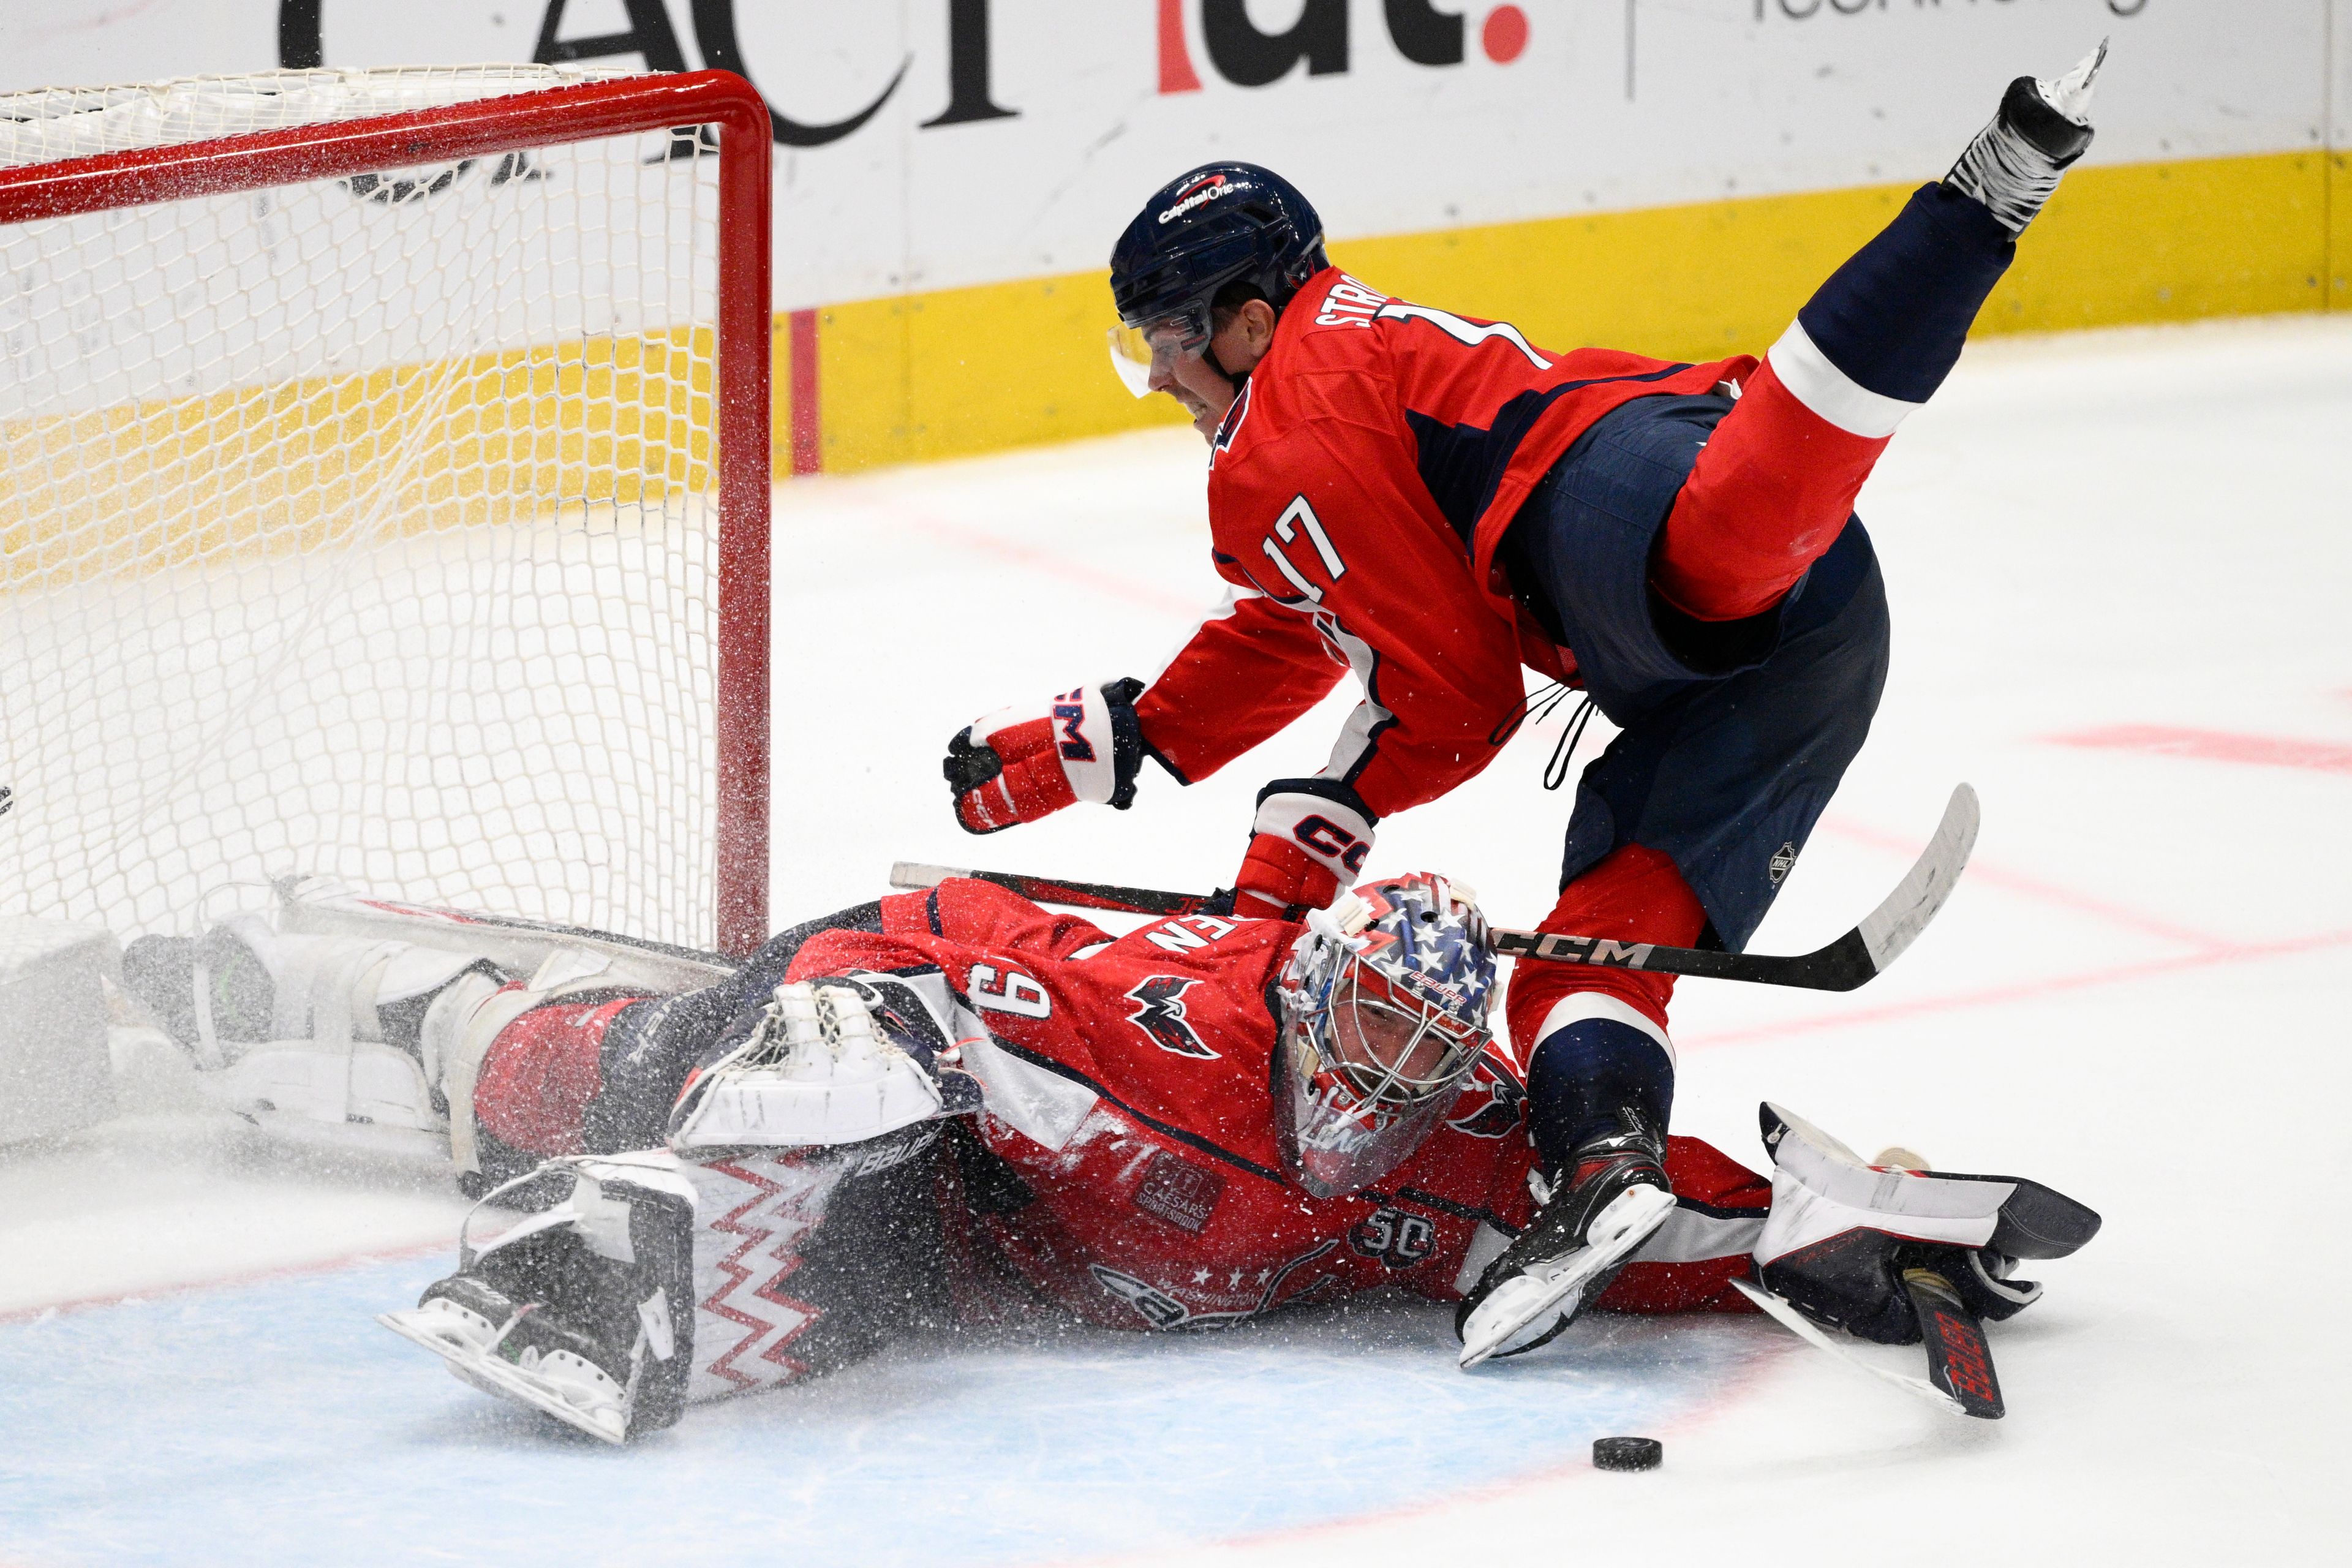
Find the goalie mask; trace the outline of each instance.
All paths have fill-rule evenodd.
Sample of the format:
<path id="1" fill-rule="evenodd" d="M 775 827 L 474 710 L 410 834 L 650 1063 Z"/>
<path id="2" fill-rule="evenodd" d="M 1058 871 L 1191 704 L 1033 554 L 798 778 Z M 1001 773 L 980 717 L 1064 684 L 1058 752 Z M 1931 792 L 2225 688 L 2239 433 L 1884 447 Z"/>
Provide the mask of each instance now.
<path id="1" fill-rule="evenodd" d="M 1275 1056 L 1277 1128 L 1285 1162 L 1307 1192 L 1322 1198 L 1355 1191 L 1379 1179 L 1410 1156 L 1454 1100 L 1491 1039 L 1486 1016 L 1496 968 L 1474 893 L 1433 875 L 1415 874 L 1367 884 L 1329 912 L 1312 911 L 1281 978 L 1282 1029 Z"/>

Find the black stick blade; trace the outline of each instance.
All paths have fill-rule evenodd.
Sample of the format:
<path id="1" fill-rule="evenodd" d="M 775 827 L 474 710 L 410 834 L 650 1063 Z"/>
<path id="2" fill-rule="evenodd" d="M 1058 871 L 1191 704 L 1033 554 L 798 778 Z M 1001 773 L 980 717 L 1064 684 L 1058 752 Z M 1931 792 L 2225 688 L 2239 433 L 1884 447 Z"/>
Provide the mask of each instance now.
<path id="1" fill-rule="evenodd" d="M 1905 1272 L 1904 1284 L 1916 1313 L 1928 1362 L 1929 1382 L 1958 1403 L 1964 1413 L 1978 1418 L 1999 1419 L 2005 1410 L 1981 1321 L 1964 1305 L 1947 1279 L 1927 1269 L 1911 1269 Z"/>

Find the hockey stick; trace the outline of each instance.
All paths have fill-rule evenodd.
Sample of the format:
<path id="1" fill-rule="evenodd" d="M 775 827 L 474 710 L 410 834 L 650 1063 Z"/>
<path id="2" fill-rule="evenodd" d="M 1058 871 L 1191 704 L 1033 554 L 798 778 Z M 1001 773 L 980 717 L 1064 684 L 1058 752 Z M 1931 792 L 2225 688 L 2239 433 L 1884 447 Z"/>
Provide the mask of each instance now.
<path id="1" fill-rule="evenodd" d="M 1828 991 L 1852 991 L 1876 976 L 1904 952 L 1938 912 L 1969 860 L 1979 826 L 1978 801 L 1972 787 L 1958 785 L 1930 843 L 1893 892 L 1853 929 L 1815 952 L 1794 955 L 1743 954 L 1507 928 L 1490 928 L 1490 940 L 1499 955 Z M 1209 896 L 900 862 L 894 865 L 890 885 L 899 889 L 925 889 L 952 876 L 984 881 L 1042 902 L 1141 914 L 1181 915 L 1201 912 L 1212 903 Z"/>
<path id="2" fill-rule="evenodd" d="M 1752 1303 L 1813 1346 L 1831 1354 L 1845 1365 L 1876 1378 L 1955 1415 L 1977 1415 L 1950 1393 L 1926 1378 L 1906 1374 L 1856 1352 L 1828 1335 L 1782 1299 L 1745 1279 L 1734 1279 L 1730 1283 Z"/>

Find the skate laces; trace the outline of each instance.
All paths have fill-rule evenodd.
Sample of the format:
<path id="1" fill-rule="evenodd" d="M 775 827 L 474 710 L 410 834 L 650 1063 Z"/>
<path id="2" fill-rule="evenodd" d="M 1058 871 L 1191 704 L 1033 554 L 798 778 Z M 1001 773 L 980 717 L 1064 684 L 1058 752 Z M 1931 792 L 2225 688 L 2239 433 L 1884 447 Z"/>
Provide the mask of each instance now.
<path id="1" fill-rule="evenodd" d="M 1945 178 L 1946 184 L 1979 202 L 2011 233 L 2020 233 L 2038 215 L 2055 190 L 2066 164 L 2061 164 L 2010 121 L 2006 100 L 1990 121 L 1968 146 Z M 2069 72 L 2055 80 L 2035 80 L 2035 94 L 2053 110 L 2087 132 L 2087 112 L 2096 77 L 2109 47 L 2104 38 L 2096 49 Z"/>

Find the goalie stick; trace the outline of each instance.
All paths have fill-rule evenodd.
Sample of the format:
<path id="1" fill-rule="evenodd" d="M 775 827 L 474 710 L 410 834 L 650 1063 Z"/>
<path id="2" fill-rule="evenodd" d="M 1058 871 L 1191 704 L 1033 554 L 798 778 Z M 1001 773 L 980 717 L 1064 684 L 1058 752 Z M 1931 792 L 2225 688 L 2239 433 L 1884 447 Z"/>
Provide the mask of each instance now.
<path id="1" fill-rule="evenodd" d="M 1851 991 L 1874 978 L 1905 952 L 1941 909 L 1969 860 L 1979 827 L 1979 802 L 1970 785 L 1958 785 L 1928 846 L 1891 894 L 1855 927 L 1821 949 L 1797 955 L 1746 954 L 1498 927 L 1488 931 L 1495 952 L 1499 955 L 1828 991 Z M 891 886 L 903 889 L 926 889 L 953 876 L 988 882 L 1043 903 L 1164 916 L 1204 912 L 1217 897 L 901 861 L 892 867 Z"/>
<path id="2" fill-rule="evenodd" d="M 2006 1413 L 1980 1321 L 1963 1306 L 1947 1280 L 1927 1270 L 1907 1270 L 1903 1284 L 1918 1313 L 1929 1374 L 1924 1378 L 1901 1373 L 1835 1339 L 1776 1294 L 1745 1279 L 1730 1281 L 1750 1302 L 1808 1342 L 1850 1367 L 1883 1381 L 1952 1414 L 1984 1419 L 1999 1419 Z"/>

